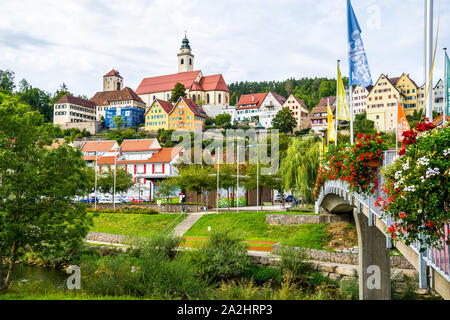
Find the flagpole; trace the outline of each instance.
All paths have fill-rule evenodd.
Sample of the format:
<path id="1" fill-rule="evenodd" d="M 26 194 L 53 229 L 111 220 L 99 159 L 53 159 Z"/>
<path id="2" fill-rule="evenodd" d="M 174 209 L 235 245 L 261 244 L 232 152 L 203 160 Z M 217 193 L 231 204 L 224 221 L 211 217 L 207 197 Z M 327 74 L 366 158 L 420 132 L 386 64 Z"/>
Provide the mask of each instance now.
<path id="1" fill-rule="evenodd" d="M 352 99 L 353 91 L 353 87 L 354 86 L 350 85 L 350 96 L 349 94 L 350 102 L 350 143 L 353 144 L 354 140 L 353 120 L 353 97 Z"/>
<path id="2" fill-rule="evenodd" d="M 399 102 L 397 98 L 396 111 L 396 130 L 395 134 L 396 144 L 396 153 L 398 153 L 398 118 L 399 106 Z"/>
<path id="3" fill-rule="evenodd" d="M 448 65 L 447 48 L 444 48 L 444 93 L 444 101 L 443 120 L 443 126 L 447 125 L 446 124 L 446 117 L 448 101 Z"/>
<path id="4" fill-rule="evenodd" d="M 97 179 L 98 163 L 98 151 L 96 151 L 95 169 L 95 188 L 94 186 L 95 190 L 94 194 L 95 198 L 94 200 L 95 206 L 95 210 L 97 210 Z"/>
<path id="5" fill-rule="evenodd" d="M 238 204 L 239 199 L 238 195 L 239 181 L 239 144 L 237 144 L 237 165 L 237 185 L 235 194 L 236 198 L 236 204 L 237 212 L 239 212 L 239 202 Z"/>
<path id="6" fill-rule="evenodd" d="M 338 92 L 339 92 L 338 88 L 339 84 L 338 77 L 337 75 L 336 82 L 336 100 L 335 98 L 336 106 L 335 111 L 336 117 L 335 115 L 336 121 L 336 125 L 335 123 L 336 129 L 335 146 L 337 146 L 338 128 L 338 120 L 339 102 L 338 98 L 339 96 Z M 339 73 L 339 70 L 340 60 L 337 60 L 337 69 Z"/>
<path id="7" fill-rule="evenodd" d="M 219 183 L 220 165 L 220 148 L 218 148 L 218 152 L 217 159 L 218 159 L 217 166 L 217 190 L 216 194 L 217 210 L 217 214 L 219 211 L 219 202 L 218 204 L 219 198 Z"/>
<path id="8" fill-rule="evenodd" d="M 117 149 L 116 149 L 114 165 L 114 178 L 113 195 L 113 210 L 115 213 L 115 201 L 116 185 L 116 180 L 117 164 Z"/>

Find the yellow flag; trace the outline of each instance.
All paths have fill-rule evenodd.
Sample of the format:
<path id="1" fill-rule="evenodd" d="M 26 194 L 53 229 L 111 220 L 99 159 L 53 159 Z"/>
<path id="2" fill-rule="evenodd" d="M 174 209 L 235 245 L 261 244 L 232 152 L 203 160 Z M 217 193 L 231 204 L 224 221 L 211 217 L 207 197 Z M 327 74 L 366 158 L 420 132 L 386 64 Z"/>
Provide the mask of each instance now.
<path id="1" fill-rule="evenodd" d="M 329 102 L 327 105 L 328 127 L 328 131 L 327 129 L 328 135 L 328 141 L 335 141 L 336 137 L 336 131 L 334 119 L 333 114 L 330 107 Z"/>
<path id="2" fill-rule="evenodd" d="M 341 120 L 350 121 L 350 110 L 349 105 L 347 101 L 344 87 L 340 70 L 338 65 L 337 72 L 338 70 L 337 85 L 337 104 L 336 102 L 337 108 L 337 116 L 338 120 Z"/>

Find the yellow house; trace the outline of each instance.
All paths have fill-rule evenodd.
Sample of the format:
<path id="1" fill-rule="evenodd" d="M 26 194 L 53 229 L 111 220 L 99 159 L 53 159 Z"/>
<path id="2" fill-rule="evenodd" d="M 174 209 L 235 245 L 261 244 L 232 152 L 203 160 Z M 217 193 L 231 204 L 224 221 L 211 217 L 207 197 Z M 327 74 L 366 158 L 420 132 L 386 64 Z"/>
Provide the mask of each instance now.
<path id="1" fill-rule="evenodd" d="M 145 131 L 157 131 L 160 129 L 169 130 L 169 114 L 172 110 L 174 106 L 170 102 L 158 99 L 155 99 L 152 103 L 149 108 L 145 114 Z"/>
<path id="2" fill-rule="evenodd" d="M 404 97 L 404 103 L 403 107 L 406 115 L 412 115 L 416 109 L 417 111 L 421 108 L 418 102 L 419 87 L 417 85 L 407 74 L 403 73 L 401 77 L 392 79 L 391 80 L 394 84 Z"/>
<path id="3" fill-rule="evenodd" d="M 403 103 L 403 95 L 390 79 L 386 75 L 382 74 L 368 94 L 367 99 L 367 119 L 374 121 L 376 129 L 383 132 L 391 132 L 395 130 L 395 122 L 396 118 L 397 102 Z"/>
<path id="4" fill-rule="evenodd" d="M 168 129 L 171 130 L 202 130 L 207 116 L 203 109 L 195 104 L 192 100 L 182 97 L 181 96 L 169 114 Z"/>

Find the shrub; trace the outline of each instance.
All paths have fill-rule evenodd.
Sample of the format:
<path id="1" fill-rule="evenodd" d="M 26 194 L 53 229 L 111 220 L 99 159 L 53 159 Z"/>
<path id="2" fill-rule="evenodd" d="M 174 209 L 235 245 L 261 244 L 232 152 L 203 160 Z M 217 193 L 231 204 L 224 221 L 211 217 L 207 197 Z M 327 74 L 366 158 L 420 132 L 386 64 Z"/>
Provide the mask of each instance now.
<path id="1" fill-rule="evenodd" d="M 307 274 L 311 269 L 310 265 L 304 261 L 307 259 L 307 255 L 303 249 L 290 247 L 283 247 L 277 252 L 280 256 L 281 260 L 280 259 L 279 267 L 280 271 L 284 274 L 288 273 L 292 274 L 294 278 L 302 277 L 302 274 Z"/>
<path id="2" fill-rule="evenodd" d="M 170 260 L 165 250 L 161 250 L 161 242 L 165 241 L 143 244 L 137 249 L 116 256 L 99 258 L 89 257 L 82 263 L 82 287 L 90 293 L 101 295 L 127 295 L 160 299 L 200 299 L 206 297 L 206 283 L 201 279 L 197 277 L 196 269 L 185 255 L 179 255 Z"/>
<path id="3" fill-rule="evenodd" d="M 180 244 L 184 242 L 184 238 L 168 235 L 160 235 L 155 237 L 148 240 L 142 240 L 138 242 L 135 248 L 129 250 L 132 256 L 139 257 L 145 254 L 152 253 L 161 253 L 165 258 L 172 259 L 176 256 L 176 250 Z"/>
<path id="4" fill-rule="evenodd" d="M 281 275 L 278 269 L 270 266 L 257 266 L 254 264 L 250 264 L 250 265 L 243 275 L 247 279 L 252 280 L 259 285 L 272 282 L 279 284 L 281 281 Z"/>
<path id="5" fill-rule="evenodd" d="M 359 285 L 358 280 L 356 277 L 350 280 L 344 280 L 340 282 L 339 287 L 338 294 L 340 295 L 341 299 L 350 300 L 358 300 L 359 298 Z"/>
<path id="6" fill-rule="evenodd" d="M 210 281 L 214 281 L 235 278 L 243 274 L 249 265 L 250 261 L 247 252 L 247 247 L 240 239 L 230 235 L 229 231 L 219 231 L 213 233 L 206 245 L 198 250 L 191 253 L 191 258 L 197 267 L 199 273 Z"/>

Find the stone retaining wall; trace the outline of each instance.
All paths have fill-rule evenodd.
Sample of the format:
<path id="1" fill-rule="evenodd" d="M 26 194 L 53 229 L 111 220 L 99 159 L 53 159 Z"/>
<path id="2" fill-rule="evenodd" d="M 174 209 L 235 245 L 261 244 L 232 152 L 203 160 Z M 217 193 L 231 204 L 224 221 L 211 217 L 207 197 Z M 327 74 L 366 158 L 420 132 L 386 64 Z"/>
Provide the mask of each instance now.
<path id="1" fill-rule="evenodd" d="M 336 252 L 332 252 L 323 250 L 319 250 L 307 248 L 296 248 L 299 249 L 303 249 L 310 259 L 313 260 L 329 262 L 342 264 L 355 265 L 359 265 L 359 255 L 355 253 Z M 407 259 L 401 256 L 391 256 L 390 259 L 392 268 L 409 269 L 413 269 L 413 266 L 409 263 Z M 277 254 L 282 246 L 277 243 L 274 245 L 273 252 L 275 254 Z"/>
<path id="2" fill-rule="evenodd" d="M 85 240 L 95 241 L 102 242 L 118 244 L 123 244 L 129 242 L 131 238 L 127 236 L 123 235 L 111 234 L 107 233 L 95 232 L 89 232 Z"/>
<path id="3" fill-rule="evenodd" d="M 270 225 L 288 225 L 311 224 L 316 224 L 320 223 L 319 219 L 319 215 L 300 215 L 278 214 L 267 214 L 266 217 L 266 223 Z"/>
<path id="4" fill-rule="evenodd" d="M 291 225 L 310 224 L 329 223 L 346 222 L 350 222 L 351 218 L 347 215 L 328 214 L 312 215 L 302 215 L 280 214 L 267 214 L 266 217 L 266 223 L 270 225 Z"/>

